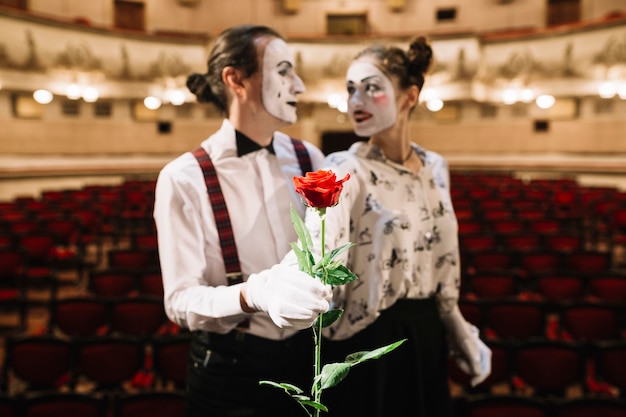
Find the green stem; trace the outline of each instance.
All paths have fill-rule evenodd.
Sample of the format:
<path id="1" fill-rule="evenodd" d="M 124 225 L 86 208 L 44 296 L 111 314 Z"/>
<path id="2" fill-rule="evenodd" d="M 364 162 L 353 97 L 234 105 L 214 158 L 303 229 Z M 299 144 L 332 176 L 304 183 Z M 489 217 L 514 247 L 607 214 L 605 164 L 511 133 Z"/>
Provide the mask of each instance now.
<path id="1" fill-rule="evenodd" d="M 317 325 L 317 330 L 315 346 L 315 380 L 321 373 L 321 354 L 322 332 L 323 324 L 320 316 Z M 321 218 L 321 257 L 325 257 L 325 209 L 318 209 L 318 213 Z M 315 391 L 315 402 L 320 403 L 321 401 L 321 387 L 320 382 L 317 382 L 318 385 Z M 327 272 L 324 266 L 322 282 L 325 286 L 327 282 Z M 315 417 L 320 417 L 320 409 L 315 409 Z"/>

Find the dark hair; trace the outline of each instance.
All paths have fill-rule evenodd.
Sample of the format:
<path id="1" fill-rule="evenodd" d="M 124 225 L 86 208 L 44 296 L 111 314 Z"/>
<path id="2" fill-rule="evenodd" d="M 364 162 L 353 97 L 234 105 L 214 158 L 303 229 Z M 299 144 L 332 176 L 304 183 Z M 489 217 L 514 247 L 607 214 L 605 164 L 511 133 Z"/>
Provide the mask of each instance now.
<path id="1" fill-rule="evenodd" d="M 398 47 L 379 44 L 375 44 L 366 48 L 357 55 L 355 59 L 365 56 L 373 56 L 378 60 L 383 71 L 390 75 L 396 76 L 399 81 L 400 88 L 405 89 L 415 84 L 421 91 L 424 81 L 424 76 L 431 64 L 432 58 L 432 50 L 425 37 L 417 37 L 410 43 L 408 51 L 404 51 Z"/>
<path id="2" fill-rule="evenodd" d="M 222 76 L 222 70 L 229 65 L 242 70 L 246 78 L 254 74 L 259 69 L 255 39 L 264 36 L 269 36 L 284 39 L 279 33 L 269 27 L 256 25 L 242 25 L 227 29 L 218 36 L 212 49 L 208 61 L 208 71 L 204 74 L 194 73 L 188 76 L 186 85 L 191 92 L 196 95 L 198 101 L 212 103 L 223 113 L 227 115 L 227 99 Z"/>

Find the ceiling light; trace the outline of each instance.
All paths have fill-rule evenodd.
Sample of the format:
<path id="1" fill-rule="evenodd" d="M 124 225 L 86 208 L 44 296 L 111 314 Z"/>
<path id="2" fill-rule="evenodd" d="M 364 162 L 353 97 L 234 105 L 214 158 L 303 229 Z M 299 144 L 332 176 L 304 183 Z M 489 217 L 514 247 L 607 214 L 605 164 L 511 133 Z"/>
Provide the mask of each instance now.
<path id="1" fill-rule="evenodd" d="M 161 105 L 161 100 L 158 98 L 153 96 L 149 96 L 145 98 L 143 102 L 145 107 L 151 110 L 155 110 L 159 108 Z"/>
<path id="2" fill-rule="evenodd" d="M 82 88 L 77 84 L 73 83 L 73 84 L 68 85 L 66 89 L 66 97 L 71 100 L 77 100 L 81 98 L 82 94 Z"/>
<path id="3" fill-rule="evenodd" d="M 611 98 L 616 95 L 617 89 L 617 88 L 615 84 L 611 82 L 602 82 L 598 87 L 598 93 L 601 98 Z"/>
<path id="4" fill-rule="evenodd" d="M 534 97 L 534 93 L 532 89 L 528 88 L 524 88 L 521 93 L 520 95 L 521 101 L 525 103 L 529 103 L 533 101 Z"/>
<path id="5" fill-rule="evenodd" d="M 333 93 L 328 96 L 327 101 L 328 106 L 332 108 L 337 108 L 342 101 L 342 99 L 340 95 L 336 93 Z"/>
<path id="6" fill-rule="evenodd" d="M 97 88 L 93 87 L 87 87 L 83 90 L 82 97 L 86 102 L 96 102 L 99 97 L 99 92 Z"/>
<path id="7" fill-rule="evenodd" d="M 518 97 L 519 95 L 518 90 L 511 88 L 506 88 L 502 93 L 502 99 L 505 104 L 509 105 L 513 104 L 518 101 Z"/>
<path id="8" fill-rule="evenodd" d="M 41 104 L 48 104 L 52 101 L 53 97 L 52 93 L 50 91 L 43 89 L 38 89 L 40 90 L 36 90 L 33 94 L 33 97 L 35 101 Z"/>
<path id="9" fill-rule="evenodd" d="M 444 105 L 443 101 L 441 99 L 435 98 L 437 99 L 433 99 L 429 100 L 426 104 L 426 107 L 432 112 L 436 112 L 442 109 Z"/>
<path id="10" fill-rule="evenodd" d="M 420 95 L 420 99 L 421 101 L 428 102 L 434 99 L 438 99 L 438 95 L 436 90 L 432 88 L 425 88 L 421 91 Z"/>
<path id="11" fill-rule="evenodd" d="M 185 100 L 185 94 L 182 90 L 178 89 L 170 89 L 172 90 L 167 90 L 166 93 L 167 99 L 172 105 L 177 106 L 184 104 Z"/>
<path id="12" fill-rule="evenodd" d="M 554 96 L 545 94 L 537 97 L 536 101 L 536 105 L 540 108 L 543 109 L 547 109 L 551 108 L 554 104 L 555 100 Z"/>

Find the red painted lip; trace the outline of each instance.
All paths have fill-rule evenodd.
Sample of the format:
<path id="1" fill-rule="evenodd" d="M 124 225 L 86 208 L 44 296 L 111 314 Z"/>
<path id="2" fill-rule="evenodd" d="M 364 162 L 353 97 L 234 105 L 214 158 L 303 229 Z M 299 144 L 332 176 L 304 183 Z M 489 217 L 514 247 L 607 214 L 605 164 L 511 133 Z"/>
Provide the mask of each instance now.
<path id="1" fill-rule="evenodd" d="M 353 112 L 353 117 L 356 122 L 360 123 L 368 120 L 372 118 L 372 114 L 360 110 Z"/>

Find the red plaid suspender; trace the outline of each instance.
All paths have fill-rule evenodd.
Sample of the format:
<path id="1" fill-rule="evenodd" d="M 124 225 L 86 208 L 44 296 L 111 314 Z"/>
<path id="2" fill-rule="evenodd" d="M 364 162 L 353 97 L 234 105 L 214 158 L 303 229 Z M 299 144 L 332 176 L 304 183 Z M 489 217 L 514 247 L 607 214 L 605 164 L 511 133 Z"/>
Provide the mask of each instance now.
<path id="1" fill-rule="evenodd" d="M 226 270 L 226 274 L 228 285 L 232 285 L 242 282 L 243 278 L 232 228 L 225 200 L 223 196 L 217 175 L 213 164 L 207 152 L 201 147 L 199 147 L 192 152 L 197 160 L 203 172 L 209 198 L 212 206 Z M 301 169 L 302 175 L 313 170 L 309 154 L 304 144 L 301 141 L 291 138 Z"/>
<path id="2" fill-rule="evenodd" d="M 302 175 L 304 175 L 308 172 L 312 172 L 313 171 L 311 162 L 310 157 L 306 148 L 302 141 L 292 138 L 291 139 L 292 143 L 294 147 L 297 158 L 301 169 Z"/>
<path id="3" fill-rule="evenodd" d="M 243 278 L 231 224 L 226 205 L 214 166 L 207 152 L 201 146 L 192 152 L 198 161 L 203 172 L 208 194 L 212 207 L 224 260 L 228 285 L 231 285 L 243 282 Z"/>

